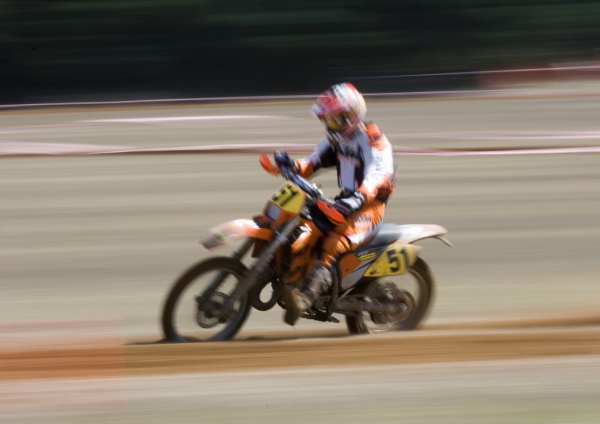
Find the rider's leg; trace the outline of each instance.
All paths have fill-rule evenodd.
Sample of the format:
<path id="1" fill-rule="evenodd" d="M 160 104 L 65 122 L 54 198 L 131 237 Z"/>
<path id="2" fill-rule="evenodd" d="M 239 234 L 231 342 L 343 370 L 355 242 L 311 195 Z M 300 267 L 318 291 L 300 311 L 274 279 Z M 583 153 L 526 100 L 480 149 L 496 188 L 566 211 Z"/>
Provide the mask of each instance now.
<path id="1" fill-rule="evenodd" d="M 351 245 L 349 241 L 346 237 L 336 233 L 329 233 L 323 242 L 322 246 L 323 250 L 321 260 L 317 261 L 309 273 L 305 276 L 300 289 L 295 288 L 289 292 L 286 292 L 283 300 L 286 305 L 286 311 L 284 317 L 284 321 L 290 325 L 294 325 L 297 320 L 316 300 L 321 294 L 326 292 L 332 286 L 332 280 L 331 267 L 337 258 L 351 250 Z"/>
<path id="2" fill-rule="evenodd" d="M 374 201 L 347 219 L 345 223 L 337 226 L 334 232 L 328 233 L 322 244 L 322 251 L 321 260 L 317 262 L 313 268 L 304 279 L 300 289 L 294 289 L 286 294 L 283 300 L 286 305 L 285 322 L 293 326 L 297 320 L 316 300 L 319 296 L 330 288 L 332 283 L 331 267 L 337 259 L 368 241 L 377 234 L 383 218 L 385 206 L 384 202 Z"/>

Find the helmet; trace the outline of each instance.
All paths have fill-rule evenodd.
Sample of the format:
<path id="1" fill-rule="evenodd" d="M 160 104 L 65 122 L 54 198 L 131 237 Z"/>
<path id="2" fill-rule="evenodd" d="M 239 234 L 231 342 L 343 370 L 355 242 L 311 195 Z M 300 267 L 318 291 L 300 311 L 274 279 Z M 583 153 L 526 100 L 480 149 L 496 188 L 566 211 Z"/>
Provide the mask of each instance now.
<path id="1" fill-rule="evenodd" d="M 366 105 L 363 96 L 350 82 L 334 85 L 320 95 L 311 109 L 312 114 L 319 119 L 325 124 L 328 134 L 337 140 L 347 136 L 354 132 L 366 117 Z"/>

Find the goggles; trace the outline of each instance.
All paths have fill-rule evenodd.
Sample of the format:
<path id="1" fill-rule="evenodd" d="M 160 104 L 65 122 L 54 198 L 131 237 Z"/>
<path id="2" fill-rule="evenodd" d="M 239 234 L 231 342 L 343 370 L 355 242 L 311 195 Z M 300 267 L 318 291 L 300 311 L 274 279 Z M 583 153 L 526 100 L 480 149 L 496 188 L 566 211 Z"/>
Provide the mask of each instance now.
<path id="1" fill-rule="evenodd" d="M 328 129 L 335 131 L 342 131 L 346 129 L 350 124 L 351 120 L 349 118 L 347 114 L 342 113 L 340 114 L 330 114 L 323 117 L 322 120 L 325 124 Z"/>

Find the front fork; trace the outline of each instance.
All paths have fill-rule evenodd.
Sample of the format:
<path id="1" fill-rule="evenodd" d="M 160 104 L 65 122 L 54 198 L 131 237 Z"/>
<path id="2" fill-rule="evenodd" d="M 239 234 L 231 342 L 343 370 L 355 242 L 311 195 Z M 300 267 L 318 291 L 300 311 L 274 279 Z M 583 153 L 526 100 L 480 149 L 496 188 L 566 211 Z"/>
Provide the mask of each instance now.
<path id="1" fill-rule="evenodd" d="M 228 273 L 221 271 L 215 275 L 202 295 L 196 298 L 199 310 L 202 310 L 202 305 L 205 305 L 210 298 L 214 292 L 221 284 L 224 280 Z M 243 244 L 236 250 L 235 250 L 231 256 L 232 258 L 240 260 L 250 249 L 254 245 L 255 240 L 250 238 L 243 242 Z"/>
<path id="2" fill-rule="evenodd" d="M 237 286 L 218 311 L 214 311 L 214 315 L 222 319 L 227 319 L 233 311 L 234 305 L 247 294 L 253 288 L 262 274 L 270 267 L 276 252 L 288 242 L 292 234 L 301 225 L 301 218 L 297 216 L 285 224 L 275 233 L 273 240 L 267 245 L 254 264 L 250 269 L 246 277 Z"/>

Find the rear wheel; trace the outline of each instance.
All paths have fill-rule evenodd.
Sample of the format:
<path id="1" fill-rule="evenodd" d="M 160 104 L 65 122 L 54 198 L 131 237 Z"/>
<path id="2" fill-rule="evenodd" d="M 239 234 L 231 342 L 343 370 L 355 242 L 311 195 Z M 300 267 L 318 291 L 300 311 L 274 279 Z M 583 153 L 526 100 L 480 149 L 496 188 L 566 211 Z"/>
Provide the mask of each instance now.
<path id="1" fill-rule="evenodd" d="M 415 264 L 403 275 L 387 277 L 366 283 L 362 286 L 359 293 L 365 297 L 380 301 L 388 299 L 404 303 L 408 309 L 405 313 L 393 315 L 386 315 L 363 312 L 356 316 L 346 316 L 346 322 L 349 332 L 354 334 L 377 333 L 391 331 L 413 330 L 427 314 L 434 292 L 435 280 L 426 262 L 418 257 Z"/>
<path id="2" fill-rule="evenodd" d="M 163 309 L 162 322 L 163 330 L 166 340 L 177 342 L 208 341 L 217 341 L 228 340 L 234 337 L 244 323 L 250 311 L 249 298 L 245 296 L 234 304 L 232 310 L 223 316 L 217 312 L 241 281 L 247 274 L 247 268 L 238 260 L 226 257 L 219 257 L 202 261 L 185 272 L 175 283 L 168 296 Z M 209 296 L 206 291 L 213 281 L 220 278 L 224 279 Z M 201 301 L 204 296 L 205 300 Z"/>

